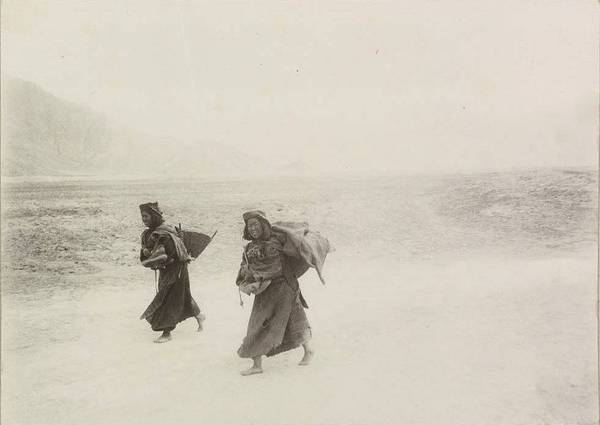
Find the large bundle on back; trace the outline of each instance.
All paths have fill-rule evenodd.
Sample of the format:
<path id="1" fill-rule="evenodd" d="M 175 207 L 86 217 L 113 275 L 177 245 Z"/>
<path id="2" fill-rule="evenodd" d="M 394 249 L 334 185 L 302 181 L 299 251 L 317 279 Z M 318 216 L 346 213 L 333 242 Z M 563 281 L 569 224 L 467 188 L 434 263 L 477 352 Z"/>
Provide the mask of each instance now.
<path id="1" fill-rule="evenodd" d="M 192 259 L 196 259 L 205 249 L 215 236 L 217 232 L 215 231 L 211 237 L 205 234 L 198 232 L 183 230 L 181 232 L 183 241 L 186 248 L 188 252 Z"/>
<path id="2" fill-rule="evenodd" d="M 188 263 L 196 259 L 205 249 L 215 236 L 217 231 L 211 236 L 198 232 L 186 230 L 182 230 L 181 225 L 177 227 L 165 224 L 163 224 L 152 230 L 146 229 L 142 236 L 142 248 L 148 248 L 151 252 L 149 256 L 142 261 L 142 266 L 154 269 L 161 268 L 166 265 L 168 260 L 164 246 L 161 242 L 161 238 L 170 237 L 173 243 L 179 260 Z M 146 247 L 144 243 L 146 233 L 151 233 L 147 242 L 152 246 Z"/>
<path id="3" fill-rule="evenodd" d="M 300 277 L 311 267 L 315 269 L 322 283 L 325 284 L 322 274 L 323 267 L 327 254 L 333 250 L 328 240 L 318 232 L 310 230 L 308 224 L 304 222 L 277 222 L 272 224 L 273 231 L 286 234 L 286 242 L 283 248 L 283 252 L 291 258 L 293 271 L 296 277 Z"/>

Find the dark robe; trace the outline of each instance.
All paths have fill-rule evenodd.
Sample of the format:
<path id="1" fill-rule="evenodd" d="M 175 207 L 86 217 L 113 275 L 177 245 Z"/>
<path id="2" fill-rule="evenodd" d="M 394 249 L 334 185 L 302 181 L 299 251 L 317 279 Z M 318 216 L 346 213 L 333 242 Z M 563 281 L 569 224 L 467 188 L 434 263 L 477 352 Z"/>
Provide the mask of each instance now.
<path id="1" fill-rule="evenodd" d="M 284 254 L 283 250 L 286 240 L 286 235 L 282 233 L 272 233 L 267 240 L 255 241 L 250 242 L 245 248 L 245 253 L 237 280 L 238 286 L 243 280 L 252 281 L 254 273 L 264 279 L 271 279 L 271 284 L 262 292 L 255 296 L 247 330 L 247 334 L 238 350 L 238 355 L 243 358 L 251 358 L 263 355 L 272 356 L 279 353 L 293 349 L 309 341 L 312 335 L 310 326 L 304 310 L 306 304 L 300 292 L 298 281 L 294 273 L 293 264 L 294 259 Z"/>
<path id="2" fill-rule="evenodd" d="M 197 316 L 201 312 L 191 293 L 187 264 L 187 260 L 182 252 L 181 246 L 176 239 L 176 235 L 169 230 L 165 231 L 154 231 L 147 230 L 142 235 L 142 246 L 152 250 L 156 241 L 164 246 L 168 257 L 167 264 L 164 268 L 159 269 L 158 292 L 141 317 L 149 322 L 154 331 L 169 331 L 174 329 L 178 323 L 188 318 Z M 141 251 L 139 259 L 143 261 L 146 257 Z"/>

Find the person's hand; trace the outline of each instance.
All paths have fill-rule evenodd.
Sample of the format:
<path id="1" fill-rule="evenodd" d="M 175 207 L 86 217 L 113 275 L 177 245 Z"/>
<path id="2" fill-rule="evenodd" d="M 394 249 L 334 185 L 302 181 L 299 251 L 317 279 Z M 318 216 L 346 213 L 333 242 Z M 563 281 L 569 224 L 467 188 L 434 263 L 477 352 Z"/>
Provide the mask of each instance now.
<path id="1" fill-rule="evenodd" d="M 147 257 L 148 256 L 152 253 L 151 252 L 149 249 L 145 248 L 143 248 L 142 251 L 143 255 Z"/>

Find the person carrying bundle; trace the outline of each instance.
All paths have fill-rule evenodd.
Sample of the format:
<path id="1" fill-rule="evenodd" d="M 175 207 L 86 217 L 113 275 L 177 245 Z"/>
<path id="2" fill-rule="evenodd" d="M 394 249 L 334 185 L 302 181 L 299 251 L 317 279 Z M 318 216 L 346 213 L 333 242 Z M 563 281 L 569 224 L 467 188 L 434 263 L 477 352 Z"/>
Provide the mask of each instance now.
<path id="1" fill-rule="evenodd" d="M 181 236 L 181 230 L 173 226 L 164 223 L 163 214 L 157 202 L 143 204 L 139 206 L 143 223 L 146 227 L 141 236 L 140 260 L 144 266 L 159 271 L 157 294 L 139 319 L 145 319 L 150 323 L 152 330 L 163 333 L 153 342 L 162 343 L 172 340 L 171 333 L 179 322 L 191 317 L 196 318 L 198 325 L 198 331 L 202 331 L 205 318 L 191 294 L 188 270 L 188 264 L 192 259 L 188 252 Z"/>
<path id="2" fill-rule="evenodd" d="M 245 246 L 241 265 L 236 281 L 240 291 L 255 295 L 246 335 L 238 351 L 240 357 L 253 359 L 253 365 L 240 373 L 245 376 L 263 372 L 262 365 L 262 355 L 271 356 L 302 346 L 305 351 L 299 365 L 308 365 L 315 354 L 310 344 L 312 333 L 304 309 L 308 307 L 300 291 L 298 279 L 309 267 L 315 267 L 322 281 L 321 271 L 326 255 L 330 250 L 329 241 L 315 232 L 309 232 L 306 225 L 295 226 L 291 224 L 270 224 L 264 212 L 257 210 L 243 213 L 245 225 L 243 237 L 250 242 Z"/>

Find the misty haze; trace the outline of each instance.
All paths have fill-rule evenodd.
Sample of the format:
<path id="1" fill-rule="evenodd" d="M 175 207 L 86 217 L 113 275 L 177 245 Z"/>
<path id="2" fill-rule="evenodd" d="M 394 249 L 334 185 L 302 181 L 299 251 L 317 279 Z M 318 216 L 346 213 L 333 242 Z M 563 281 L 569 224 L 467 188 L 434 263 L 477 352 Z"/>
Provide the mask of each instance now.
<path id="1" fill-rule="evenodd" d="M 330 425 L 396 424 L 590 424 L 598 422 L 597 282 L 598 214 L 598 4 L 531 2 L 369 3 L 327 2 L 323 4 L 126 1 L 122 2 L 9 1 L 2 4 L 2 99 L 1 130 L 2 422 L 14 424 L 165 424 L 194 421 L 205 424 Z M 299 279 L 316 355 L 308 367 L 298 367 L 301 349 L 265 358 L 264 373 L 242 377 L 239 372 L 250 364 L 235 353 L 245 336 L 254 298 L 237 291 L 236 280 L 245 245 L 243 212 L 261 209 L 272 222 L 306 222 L 333 246 L 324 265 L 325 287 L 312 269 Z M 159 290 L 156 274 L 140 264 L 140 204 L 158 201 L 166 222 L 209 235 L 219 232 L 199 258 L 189 264 L 190 289 L 206 319 L 201 333 L 192 319 L 178 323 L 168 344 L 153 344 L 156 334 L 139 316 Z"/>

